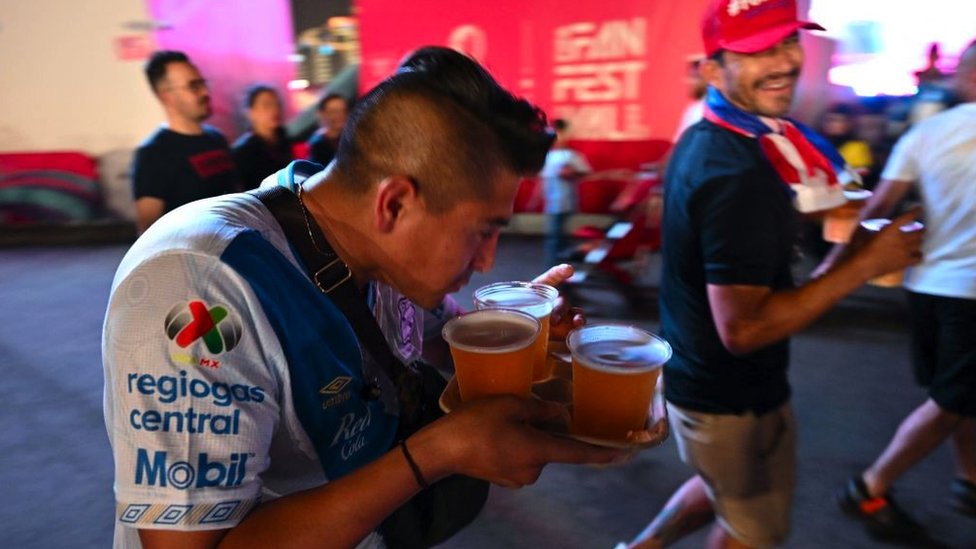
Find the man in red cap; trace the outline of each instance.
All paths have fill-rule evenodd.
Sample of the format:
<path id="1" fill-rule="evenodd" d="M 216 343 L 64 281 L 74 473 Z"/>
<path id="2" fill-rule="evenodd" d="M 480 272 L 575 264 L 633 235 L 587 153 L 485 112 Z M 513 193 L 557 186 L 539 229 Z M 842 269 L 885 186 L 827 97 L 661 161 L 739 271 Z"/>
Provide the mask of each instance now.
<path id="1" fill-rule="evenodd" d="M 874 276 L 918 263 L 921 235 L 897 230 L 913 220 L 904 215 L 824 275 L 797 288 L 791 273 L 799 213 L 831 208 L 844 202 L 842 185 L 850 173 L 840 156 L 823 138 L 785 116 L 790 107 L 804 56 L 797 31 L 822 27 L 797 19 L 795 0 L 717 0 L 710 3 L 701 25 L 706 58 L 701 69 L 708 83 L 703 120 L 686 130 L 677 144 L 666 173 L 660 304 L 662 331 L 675 350 L 665 369 L 665 390 L 671 424 L 682 460 L 697 474 L 683 484 L 630 548 L 660 548 L 716 519 L 708 547 L 768 547 L 783 543 L 789 533 L 795 469 L 795 430 L 787 372 L 790 335 L 814 321 L 839 300 Z"/>

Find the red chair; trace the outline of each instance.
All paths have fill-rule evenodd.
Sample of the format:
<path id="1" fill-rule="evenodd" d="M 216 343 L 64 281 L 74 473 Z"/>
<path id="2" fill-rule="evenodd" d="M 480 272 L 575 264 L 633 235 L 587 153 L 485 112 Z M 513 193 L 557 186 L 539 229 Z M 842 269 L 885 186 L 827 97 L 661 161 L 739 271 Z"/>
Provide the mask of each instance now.
<path id="1" fill-rule="evenodd" d="M 102 195 L 95 159 L 86 153 L 75 151 L 47 151 L 43 152 L 20 152 L 0 153 L 0 226 L 25 226 L 44 223 L 66 223 L 93 220 L 102 213 Z"/>
<path id="2" fill-rule="evenodd" d="M 628 286 L 632 285 L 635 279 L 647 266 L 649 255 L 660 249 L 660 226 L 663 189 L 661 179 L 656 172 L 643 172 L 631 177 L 608 209 L 618 218 L 607 230 L 594 227 L 583 227 L 573 232 L 574 237 L 587 240 L 579 248 L 583 261 L 583 268 L 577 269 L 577 273 L 570 282 L 580 283 L 586 280 L 597 270 L 609 275 L 618 283 Z"/>
<path id="3" fill-rule="evenodd" d="M 570 287 L 590 279 L 592 274 L 607 274 L 618 284 L 630 288 L 639 274 L 646 270 L 651 254 L 660 248 L 660 231 L 662 187 L 657 165 L 671 148 L 671 141 L 653 139 L 637 141 L 607 141 L 571 140 L 568 145 L 584 155 L 595 172 L 580 180 L 578 187 L 579 212 L 587 214 L 611 214 L 617 221 L 608 227 L 584 226 L 573 231 L 572 237 L 583 242 L 572 256 L 576 259 L 582 259 L 582 265 L 577 265 L 576 274 L 569 281 Z M 534 180 L 531 194 L 523 185 L 516 199 L 516 211 L 541 211 L 542 203 L 534 198 L 540 194 L 536 189 L 538 182 Z"/>

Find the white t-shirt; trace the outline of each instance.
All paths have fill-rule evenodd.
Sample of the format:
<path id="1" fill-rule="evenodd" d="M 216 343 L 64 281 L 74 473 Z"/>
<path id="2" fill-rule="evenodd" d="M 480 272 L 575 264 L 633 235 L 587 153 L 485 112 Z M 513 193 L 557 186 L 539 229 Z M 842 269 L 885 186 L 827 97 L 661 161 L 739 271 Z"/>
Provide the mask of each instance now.
<path id="1" fill-rule="evenodd" d="M 924 258 L 921 264 L 910 269 L 905 278 L 904 287 L 916 292 L 941 296 L 976 299 L 976 103 L 966 103 L 926 119 L 915 126 L 898 141 L 882 174 L 883 179 L 916 182 L 921 194 L 926 232 L 922 247 Z"/>
<path id="2" fill-rule="evenodd" d="M 590 166 L 582 154 L 572 149 L 566 148 L 553 148 L 547 154 L 545 163 L 540 173 L 544 187 L 545 213 L 571 213 L 577 211 L 577 197 L 575 182 L 563 178 L 559 176 L 560 171 L 567 166 L 580 173 L 588 173 L 592 171 Z"/>

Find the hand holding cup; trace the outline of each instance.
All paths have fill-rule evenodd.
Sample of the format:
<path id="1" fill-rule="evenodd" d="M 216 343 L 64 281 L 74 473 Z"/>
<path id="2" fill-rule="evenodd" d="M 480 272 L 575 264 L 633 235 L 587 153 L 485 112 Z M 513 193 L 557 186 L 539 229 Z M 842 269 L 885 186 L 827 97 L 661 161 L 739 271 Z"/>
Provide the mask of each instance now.
<path id="1" fill-rule="evenodd" d="M 924 226 L 916 220 L 918 210 L 912 210 L 892 220 L 882 219 L 871 219 L 861 222 L 861 230 L 868 236 L 862 248 L 857 255 L 861 258 L 870 278 L 874 278 L 893 273 L 899 273 L 909 266 L 919 264 L 922 259 L 921 245 L 924 234 Z"/>

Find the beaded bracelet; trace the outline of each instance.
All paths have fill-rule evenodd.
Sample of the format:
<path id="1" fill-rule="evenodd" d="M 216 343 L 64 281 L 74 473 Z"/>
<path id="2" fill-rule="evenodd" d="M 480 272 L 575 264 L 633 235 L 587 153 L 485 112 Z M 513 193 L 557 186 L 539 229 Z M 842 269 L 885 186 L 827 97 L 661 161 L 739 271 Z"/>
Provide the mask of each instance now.
<path id="1" fill-rule="evenodd" d="M 421 489 L 427 489 L 429 486 L 420 469 L 407 449 L 406 440 L 399 441 L 399 445 L 406 460 L 418 484 Z"/>

